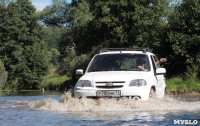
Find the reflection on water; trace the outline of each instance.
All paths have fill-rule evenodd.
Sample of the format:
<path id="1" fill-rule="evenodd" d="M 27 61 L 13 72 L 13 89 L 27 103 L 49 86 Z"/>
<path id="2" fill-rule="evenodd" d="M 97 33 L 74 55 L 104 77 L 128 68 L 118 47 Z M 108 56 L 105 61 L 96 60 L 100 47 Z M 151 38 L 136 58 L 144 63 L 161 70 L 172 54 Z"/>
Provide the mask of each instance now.
<path id="1" fill-rule="evenodd" d="M 164 100 L 156 99 L 151 99 L 148 101 L 134 101 L 130 99 L 123 99 L 119 100 L 111 99 L 102 99 L 96 100 L 84 98 L 80 99 L 72 98 L 70 93 L 63 95 L 53 95 L 31 96 L 4 96 L 0 97 L 0 119 L 1 125 L 5 126 L 10 125 L 128 125 L 168 125 L 173 125 L 175 120 L 196 120 L 200 121 L 200 102 L 196 96 L 193 100 L 184 97 L 174 98 L 167 96 Z"/>

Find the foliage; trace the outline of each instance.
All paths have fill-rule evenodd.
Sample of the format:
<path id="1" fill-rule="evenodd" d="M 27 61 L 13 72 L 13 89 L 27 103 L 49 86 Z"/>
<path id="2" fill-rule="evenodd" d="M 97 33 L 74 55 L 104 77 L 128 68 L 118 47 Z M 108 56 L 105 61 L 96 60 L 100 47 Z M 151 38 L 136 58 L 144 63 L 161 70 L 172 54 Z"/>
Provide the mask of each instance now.
<path id="1" fill-rule="evenodd" d="M 73 76 L 74 72 L 77 68 L 86 68 L 89 62 L 89 56 L 85 54 L 83 55 L 77 56 L 77 54 L 75 50 L 75 47 L 71 47 L 70 49 L 69 47 L 65 54 L 66 57 L 63 58 L 59 69 L 60 69 L 60 73 L 67 73 L 67 75 L 72 76 Z"/>
<path id="2" fill-rule="evenodd" d="M 85 1 L 82 2 L 77 5 L 79 6 L 75 6 L 71 8 L 70 8 L 69 12 L 70 14 L 73 18 L 74 23 L 79 26 L 83 26 L 87 24 L 88 22 L 93 20 L 94 17 L 90 11 L 90 7 L 89 3 L 88 3 Z"/>
<path id="3" fill-rule="evenodd" d="M 105 1 L 100 0 L 96 1 L 90 0 L 85 1 L 81 2 L 76 6 L 70 9 L 70 13 L 72 10 L 72 16 L 75 21 L 75 25 L 80 27 L 78 28 L 85 27 L 80 31 L 82 31 L 79 35 L 80 40 L 76 38 L 74 41 L 78 47 L 77 49 L 84 53 L 90 52 L 93 46 L 100 45 L 104 47 L 122 47 L 143 46 L 147 46 L 151 47 L 154 46 L 158 46 L 160 41 L 159 36 L 160 27 L 163 22 L 163 18 L 165 15 L 165 11 L 168 4 L 169 3 L 165 0 L 158 1 L 154 0 L 144 2 L 139 0 L 133 1 L 126 0 L 114 1 L 113 0 Z"/>
<path id="4" fill-rule="evenodd" d="M 60 53 L 57 49 L 53 48 L 51 48 L 50 52 L 49 50 L 50 54 L 50 59 L 51 57 L 50 64 L 51 62 L 54 66 L 58 66 L 59 62 L 58 61 L 60 54 Z"/>
<path id="5" fill-rule="evenodd" d="M 178 92 L 187 93 L 193 91 L 200 91 L 200 84 L 199 80 L 190 79 L 188 80 L 184 80 L 180 77 L 172 77 L 174 78 L 166 79 L 166 91 L 167 93 L 172 92 Z"/>
<path id="6" fill-rule="evenodd" d="M 26 68 L 24 68 L 24 70 L 21 76 L 23 77 L 23 78 L 22 82 L 24 87 L 33 89 L 37 88 L 37 85 L 41 82 L 43 75 L 45 75 L 48 70 L 49 66 L 49 56 L 47 54 L 47 49 L 45 43 L 34 43 L 33 46 L 30 46 L 25 49 L 25 52 L 27 53 L 24 54 L 26 59 L 27 65 L 26 63 Z"/>
<path id="7" fill-rule="evenodd" d="M 44 40 L 47 44 L 48 45 L 48 49 L 51 50 L 51 48 L 59 49 L 59 45 L 60 41 L 62 41 L 61 39 L 63 35 L 64 34 L 65 34 L 68 29 L 69 28 L 65 27 L 61 26 L 63 27 L 53 26 L 49 27 L 51 26 L 47 27 L 44 27 L 45 37 L 44 35 Z"/>
<path id="8" fill-rule="evenodd" d="M 67 12 L 70 6 L 70 4 L 68 4 L 66 0 L 52 0 L 52 5 L 46 7 L 42 12 L 38 12 L 39 18 L 40 16 L 40 21 L 42 21 L 45 25 L 52 26 L 58 26 L 67 25 L 68 19 L 69 21 L 68 13 L 69 12 Z"/>
<path id="9" fill-rule="evenodd" d="M 6 5 L 12 0 L 0 0 L 0 4 L 5 5 Z"/>
<path id="10" fill-rule="evenodd" d="M 48 90 L 53 89 L 55 90 L 56 89 L 60 88 L 62 85 L 63 84 L 68 80 L 70 79 L 68 76 L 64 75 L 60 75 L 57 73 L 56 72 L 56 67 L 55 69 L 52 65 L 51 68 L 46 76 L 44 76 L 42 81 L 41 82 L 38 86 L 39 89 L 42 89 L 43 88 Z"/>
<path id="11" fill-rule="evenodd" d="M 76 53 L 74 48 L 68 50 L 67 50 L 66 54 L 67 52 L 66 57 L 63 58 L 63 61 L 64 65 L 63 63 L 64 67 L 64 70 L 69 71 L 70 71 L 74 68 L 77 63 L 76 58 Z"/>
<path id="12" fill-rule="evenodd" d="M 8 74 L 6 70 L 5 69 L 4 65 L 0 59 L 0 89 L 2 89 L 4 87 L 7 80 L 7 74 Z"/>
<path id="13" fill-rule="evenodd" d="M 192 80 L 196 80 L 198 77 L 198 70 L 196 66 L 186 66 L 186 70 L 183 77 L 185 80 L 189 80 L 187 79 Z"/>
<path id="14" fill-rule="evenodd" d="M 192 69 L 195 70 L 194 72 L 200 73 L 200 65 L 199 67 L 200 61 L 200 19 L 200 1 L 198 0 L 183 0 L 181 4 L 174 7 L 175 8 L 171 11 L 171 15 L 168 18 L 167 44 L 170 51 L 169 53 L 171 61 L 173 61 L 169 64 L 172 66 L 172 65 L 177 66 L 173 69 L 178 72 L 178 74 L 182 73 L 186 71 L 186 66 L 188 66 Z"/>
<path id="15" fill-rule="evenodd" d="M 0 23 L 0 57 L 4 63 L 5 67 L 8 72 L 8 82 L 6 87 L 10 87 L 24 89 L 32 89 L 36 88 L 38 83 L 41 81 L 41 77 L 45 74 L 48 68 L 48 57 L 47 53 L 46 44 L 41 41 L 44 35 L 42 28 L 38 23 L 35 14 L 35 9 L 32 4 L 29 0 L 17 0 L 14 2 L 9 2 L 7 6 L 0 4 L 0 11 L 3 13 L 0 13 L 0 17 L 2 17 Z M 14 85 L 12 86 L 8 86 L 9 85 Z"/>

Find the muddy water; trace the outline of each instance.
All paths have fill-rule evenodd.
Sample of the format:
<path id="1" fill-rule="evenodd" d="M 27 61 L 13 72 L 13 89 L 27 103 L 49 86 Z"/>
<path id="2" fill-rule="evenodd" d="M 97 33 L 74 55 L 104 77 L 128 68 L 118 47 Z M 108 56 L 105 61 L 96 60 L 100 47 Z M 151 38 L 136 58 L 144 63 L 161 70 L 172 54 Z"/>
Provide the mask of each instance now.
<path id="1" fill-rule="evenodd" d="M 29 96 L 0 96 L 0 126 L 15 125 L 161 125 L 172 125 L 180 123 L 176 120 L 184 120 L 189 121 L 190 124 L 200 124 L 200 96 L 192 97 L 175 97 L 177 98 L 166 96 L 163 100 L 157 99 L 151 99 L 148 101 L 137 101 L 130 99 L 122 99 L 118 100 L 114 99 L 102 99 L 96 100 L 84 98 L 80 99 L 72 98 L 70 93 L 63 95 L 51 95 Z"/>

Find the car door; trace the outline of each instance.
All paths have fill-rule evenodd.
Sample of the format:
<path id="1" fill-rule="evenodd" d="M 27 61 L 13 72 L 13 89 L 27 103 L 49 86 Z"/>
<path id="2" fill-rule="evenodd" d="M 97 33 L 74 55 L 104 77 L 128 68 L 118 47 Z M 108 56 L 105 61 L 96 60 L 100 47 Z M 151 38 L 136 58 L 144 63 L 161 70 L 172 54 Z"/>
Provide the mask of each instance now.
<path id="1" fill-rule="evenodd" d="M 155 83 L 157 97 L 159 98 L 163 98 L 165 93 L 165 87 L 166 87 L 164 75 L 160 74 L 158 74 L 160 75 L 156 74 L 156 69 L 160 68 L 160 64 L 156 64 L 157 60 L 158 61 L 156 57 L 153 55 L 151 57 L 153 67 L 154 75 L 157 81 L 156 85 Z"/>

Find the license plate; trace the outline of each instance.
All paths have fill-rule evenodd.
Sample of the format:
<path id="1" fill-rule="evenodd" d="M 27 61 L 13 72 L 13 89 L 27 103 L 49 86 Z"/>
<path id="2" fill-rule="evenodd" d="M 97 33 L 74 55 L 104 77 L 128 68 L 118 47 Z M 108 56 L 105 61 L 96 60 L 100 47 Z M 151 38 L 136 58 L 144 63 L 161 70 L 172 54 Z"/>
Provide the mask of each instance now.
<path id="1" fill-rule="evenodd" d="M 97 96 L 106 96 L 119 97 L 121 96 L 121 91 L 117 90 L 98 90 L 96 93 Z"/>

